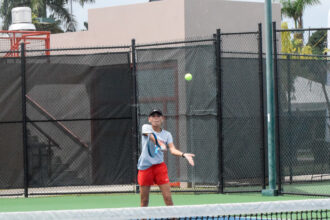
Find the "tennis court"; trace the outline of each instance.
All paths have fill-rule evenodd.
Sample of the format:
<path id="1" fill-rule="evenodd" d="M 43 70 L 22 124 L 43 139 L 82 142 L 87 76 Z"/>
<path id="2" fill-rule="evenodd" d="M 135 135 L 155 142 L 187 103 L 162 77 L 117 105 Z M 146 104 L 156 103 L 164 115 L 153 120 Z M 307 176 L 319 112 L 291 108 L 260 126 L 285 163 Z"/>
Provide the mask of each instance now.
<path id="1" fill-rule="evenodd" d="M 164 129 L 171 131 L 174 142 L 182 151 L 195 153 L 195 167 L 190 167 L 182 160 L 169 154 L 165 156 L 171 182 L 178 184 L 172 190 L 182 192 L 259 192 L 267 186 L 267 147 L 265 143 L 264 90 L 264 56 L 259 46 L 262 38 L 260 28 L 253 32 L 239 33 L 219 33 L 217 39 L 212 36 L 184 41 L 142 45 L 136 44 L 118 47 L 84 48 L 70 48 L 54 50 L 47 57 L 27 51 L 24 57 L 5 57 L 1 59 L 0 103 L 2 107 L 0 117 L 0 149 L 1 153 L 0 180 L 1 195 L 45 195 L 75 193 L 105 193 L 136 192 L 136 165 L 140 150 L 140 127 L 147 122 L 149 109 L 156 107 L 162 109 L 165 117 Z M 328 68 L 326 60 L 284 59 L 282 55 L 277 61 L 279 84 L 279 128 L 277 183 L 281 193 L 320 195 L 329 195 L 329 159 L 330 145 L 327 139 L 327 92 L 330 88 L 323 80 Z M 186 81 L 183 76 L 187 73 L 192 73 L 192 80 Z M 25 91 L 25 96 L 21 96 L 20 90 Z M 288 96 L 298 98 L 286 100 Z M 288 85 L 295 88 L 288 90 Z M 21 79 L 24 74 L 26 81 Z M 21 111 L 25 106 L 26 112 Z M 134 54 L 134 63 L 131 58 Z"/>
<path id="2" fill-rule="evenodd" d="M 329 67 L 325 59 L 295 59 L 279 57 L 277 61 L 279 84 L 277 95 L 280 99 L 277 107 L 279 114 L 277 187 L 282 196 L 276 197 L 262 197 L 261 192 L 268 185 L 267 170 L 267 147 L 265 143 L 264 78 L 264 55 L 261 47 L 262 34 L 260 29 L 252 32 L 240 33 L 221 33 L 201 39 L 142 45 L 135 44 L 118 47 L 86 48 L 71 48 L 55 50 L 46 56 L 26 51 L 22 57 L 3 57 L 0 65 L 0 153 L 0 219 L 163 219 L 180 218 L 199 219 L 211 218 L 218 219 L 329 219 L 330 191 L 330 146 L 328 124 L 328 96 L 330 89 L 324 80 Z M 162 196 L 157 193 L 158 189 L 153 187 L 149 208 L 139 208 L 140 201 L 136 178 L 136 165 L 140 150 L 140 130 L 142 125 L 148 122 L 148 112 L 157 105 L 167 118 L 163 128 L 172 131 L 174 143 L 184 152 L 196 153 L 195 166 L 191 167 L 179 158 L 166 153 L 165 158 L 172 184 L 174 207 L 164 207 Z M 187 73 L 192 73 L 192 80 L 186 81 L 183 76 Z M 293 196 L 289 194 L 316 195 L 321 197 Z"/>

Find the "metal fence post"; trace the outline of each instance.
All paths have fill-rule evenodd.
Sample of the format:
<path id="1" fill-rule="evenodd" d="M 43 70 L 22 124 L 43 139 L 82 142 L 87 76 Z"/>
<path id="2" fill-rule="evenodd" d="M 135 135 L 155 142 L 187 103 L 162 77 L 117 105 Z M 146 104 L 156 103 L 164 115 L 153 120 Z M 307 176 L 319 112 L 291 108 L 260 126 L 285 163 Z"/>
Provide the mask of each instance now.
<path id="1" fill-rule="evenodd" d="M 132 39 L 131 45 L 132 53 L 132 69 L 131 67 L 132 75 L 132 125 L 132 135 L 133 139 L 132 142 L 135 154 L 134 155 L 134 161 L 136 165 L 138 160 L 139 154 L 139 145 L 138 124 L 138 107 L 137 88 L 136 67 L 136 54 L 135 39 Z M 140 192 L 138 183 L 137 185 L 136 183 L 136 193 Z M 137 181 L 137 168 L 135 171 L 135 181 Z"/>
<path id="2" fill-rule="evenodd" d="M 23 158 L 24 178 L 24 197 L 28 197 L 28 186 L 29 182 L 28 175 L 29 172 L 28 167 L 28 156 L 27 131 L 27 127 L 26 120 L 27 122 L 26 111 L 26 65 L 25 48 L 25 44 L 21 42 L 20 48 L 21 46 L 21 82 L 22 108 L 22 124 L 23 144 Z"/>
<path id="3" fill-rule="evenodd" d="M 275 142 L 275 114 L 274 91 L 274 75 L 272 55 L 273 50 L 272 49 L 273 45 L 272 44 L 272 21 L 271 23 L 272 15 L 272 8 L 270 0 L 265 0 L 265 9 L 266 17 L 265 15 L 266 31 L 266 73 L 267 109 L 267 125 L 268 161 L 268 165 L 269 189 L 262 190 L 262 195 L 269 196 L 277 196 L 276 183 L 276 158 L 275 147 L 276 149 Z"/>
<path id="4" fill-rule="evenodd" d="M 280 152 L 280 131 L 279 127 L 280 119 L 279 121 L 280 116 L 279 97 L 279 79 L 278 66 L 277 45 L 276 26 L 276 22 L 273 22 L 273 45 L 274 73 L 274 87 L 275 91 L 274 95 L 275 109 L 275 140 L 276 164 L 277 169 L 276 177 L 277 175 L 278 194 L 280 194 L 282 185 L 281 180 L 281 173 Z"/>
<path id="5" fill-rule="evenodd" d="M 224 166 L 223 159 L 223 143 L 222 122 L 222 94 L 223 96 L 222 87 L 222 81 L 221 60 L 221 30 L 217 29 L 215 37 L 215 41 L 216 63 L 216 69 L 217 91 L 217 110 L 218 132 L 218 193 L 224 193 L 223 166 Z"/>
<path id="6" fill-rule="evenodd" d="M 260 114 L 261 118 L 260 123 L 261 141 L 262 141 L 260 149 L 261 158 L 262 174 L 262 178 L 263 180 L 262 185 L 262 189 L 266 189 L 266 147 L 265 130 L 264 99 L 264 79 L 263 62 L 262 33 L 262 25 L 260 22 L 258 25 L 258 53 L 259 73 L 259 92 L 260 98 L 259 96 L 260 102 Z"/>
<path id="7" fill-rule="evenodd" d="M 292 82 L 291 73 L 291 55 L 287 55 L 287 83 L 288 101 L 287 105 L 288 113 L 288 122 L 289 120 L 288 126 L 289 146 L 291 146 L 292 146 L 292 114 L 291 101 L 291 97 L 292 85 L 291 80 Z M 292 168 L 293 164 L 292 160 L 290 160 L 289 169 L 289 176 L 290 184 L 294 183 L 293 182 L 293 172 Z M 293 155 L 292 148 L 290 147 L 289 148 L 290 155 Z"/>

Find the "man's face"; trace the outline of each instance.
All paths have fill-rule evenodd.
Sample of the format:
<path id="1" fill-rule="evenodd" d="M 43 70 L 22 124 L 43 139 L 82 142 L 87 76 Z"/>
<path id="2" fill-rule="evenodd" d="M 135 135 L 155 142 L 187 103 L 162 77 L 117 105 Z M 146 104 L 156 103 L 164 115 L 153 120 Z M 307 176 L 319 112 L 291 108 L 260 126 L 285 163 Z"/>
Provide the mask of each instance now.
<path id="1" fill-rule="evenodd" d="M 158 127 L 162 125 L 163 120 L 163 116 L 162 116 L 157 113 L 152 114 L 151 117 L 150 115 L 148 119 L 152 126 L 156 126 Z"/>

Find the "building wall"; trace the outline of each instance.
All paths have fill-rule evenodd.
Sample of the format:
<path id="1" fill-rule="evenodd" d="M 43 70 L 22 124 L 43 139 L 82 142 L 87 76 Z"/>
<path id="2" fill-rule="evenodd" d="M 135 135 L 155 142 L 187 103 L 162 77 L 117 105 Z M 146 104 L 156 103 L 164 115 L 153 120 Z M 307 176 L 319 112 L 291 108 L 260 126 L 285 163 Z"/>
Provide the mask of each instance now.
<path id="1" fill-rule="evenodd" d="M 125 45 L 130 45 L 133 38 L 136 38 L 136 44 L 181 40 L 186 38 L 204 36 L 211 36 L 215 32 L 217 28 L 221 28 L 222 32 L 233 32 L 256 31 L 260 22 L 264 23 L 264 4 L 260 3 L 217 0 L 164 0 L 158 1 L 131 5 L 91 9 L 88 16 L 89 30 L 80 32 L 57 34 L 51 35 L 51 48 L 75 47 L 98 46 Z M 280 4 L 273 4 L 273 18 L 280 26 Z"/>
<path id="2" fill-rule="evenodd" d="M 186 37 L 201 36 L 212 36 L 212 34 L 216 32 L 216 29 L 220 28 L 222 32 L 243 32 L 258 31 L 258 23 L 262 23 L 264 27 L 265 17 L 265 9 L 264 3 L 258 2 L 250 2 L 211 0 L 185 0 L 185 33 Z M 277 22 L 278 27 L 280 27 L 281 17 L 281 7 L 278 3 L 272 5 L 272 20 Z"/>
<path id="3" fill-rule="evenodd" d="M 123 45 L 127 45 L 131 44 L 132 37 L 136 39 L 137 43 L 146 43 L 173 40 L 174 39 L 184 39 L 184 0 L 166 0 L 154 2 L 122 6 L 110 7 L 89 10 L 88 18 L 89 30 L 84 32 L 56 34 L 51 36 L 51 47 L 70 47 L 91 45 L 96 46 Z"/>

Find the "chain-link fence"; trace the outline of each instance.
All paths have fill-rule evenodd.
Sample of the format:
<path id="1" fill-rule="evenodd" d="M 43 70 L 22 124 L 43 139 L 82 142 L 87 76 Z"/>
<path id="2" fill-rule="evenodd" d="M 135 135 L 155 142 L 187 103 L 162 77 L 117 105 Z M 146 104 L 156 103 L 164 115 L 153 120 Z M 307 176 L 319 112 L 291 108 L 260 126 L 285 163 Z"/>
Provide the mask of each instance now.
<path id="1" fill-rule="evenodd" d="M 265 185 L 265 159 L 264 122 L 263 118 L 264 110 L 263 87 L 263 66 L 262 51 L 261 32 L 253 33 L 224 34 L 221 38 L 222 42 L 221 44 L 222 58 L 221 62 L 222 74 L 222 106 L 223 112 L 222 116 L 223 126 L 223 141 L 222 146 L 223 150 L 223 173 L 225 186 L 225 190 L 236 191 L 260 191 Z"/>
<path id="2" fill-rule="evenodd" d="M 3 58 L 1 64 L 1 79 L 2 87 L 1 103 L 3 107 L 1 111 L 1 148 L 2 152 L 1 183 L 2 188 L 9 191 L 1 191 L 5 194 L 20 193 L 23 187 L 30 195 L 39 194 L 106 192 L 133 192 L 135 181 L 135 166 L 134 157 L 135 149 L 132 144 L 132 95 L 130 58 L 128 46 L 120 49 L 106 48 L 85 50 L 76 56 L 77 50 L 65 51 L 52 51 L 52 56 L 29 56 L 29 51 L 23 51 L 24 56 L 20 58 Z"/>
<path id="3" fill-rule="evenodd" d="M 278 158 L 280 167 L 278 175 L 278 183 L 283 193 L 301 194 L 330 195 L 330 152 L 329 125 L 329 78 L 329 71 L 327 51 L 327 35 L 330 29 L 312 29 L 290 30 L 285 29 L 279 30 L 274 30 L 274 37 L 277 42 L 275 54 L 277 56 L 275 72 L 278 80 L 278 110 L 279 142 L 278 144 L 279 152 Z"/>
<path id="4" fill-rule="evenodd" d="M 171 132 L 176 147 L 184 152 L 192 152 L 196 154 L 194 167 L 189 166 L 185 160 L 165 152 L 165 157 L 173 191 L 184 192 L 259 192 L 267 186 L 267 152 L 266 144 L 264 63 L 261 24 L 256 32 L 234 33 L 221 33 L 219 29 L 216 34 L 207 38 L 143 45 L 136 44 L 134 39 L 131 46 L 93 48 L 59 49 L 48 50 L 49 56 L 37 56 L 39 50 L 23 50 L 20 57 L 4 57 L 0 59 L 0 105 L 0 149 L 1 153 L 0 180 L 1 195 L 27 195 L 49 194 L 138 192 L 136 164 L 140 153 L 141 127 L 148 122 L 148 113 L 153 108 L 160 108 L 165 115 L 164 129 Z M 327 65 L 326 60 L 312 59 L 299 60 L 289 54 L 276 54 L 279 85 L 278 96 L 280 101 L 278 107 L 279 111 L 278 124 L 280 132 L 278 136 L 280 153 L 277 160 L 280 164 L 278 184 L 283 193 L 301 193 L 291 188 L 304 186 L 312 188 L 318 183 L 314 190 L 302 194 L 318 194 L 329 195 L 329 149 L 327 143 L 327 100 L 325 80 Z M 184 80 L 185 73 L 191 73 L 194 78 L 190 81 Z M 310 93 L 316 93 L 318 98 L 314 97 L 309 97 Z M 307 71 L 315 73 L 312 79 Z"/>
<path id="5" fill-rule="evenodd" d="M 217 85 L 216 74 L 215 41 L 212 36 L 208 39 L 201 39 L 197 41 L 186 42 L 179 44 L 166 44 L 151 46 L 137 45 L 137 66 L 136 70 L 138 90 L 139 118 L 139 129 L 144 123 L 148 123 L 147 118 L 151 109 L 156 107 L 162 109 L 166 118 L 164 128 L 171 131 L 175 144 L 182 152 L 193 152 L 197 155 L 195 163 L 196 167 L 190 167 L 187 162 L 177 157 L 173 157 L 169 152 L 165 157 L 169 170 L 169 176 L 178 190 L 204 190 L 206 191 L 215 190 L 218 183 L 218 165 L 217 154 L 218 150 L 217 137 L 218 130 L 217 125 Z M 193 74 L 193 80 L 189 81 L 185 81 L 184 76 L 187 72 Z"/>

